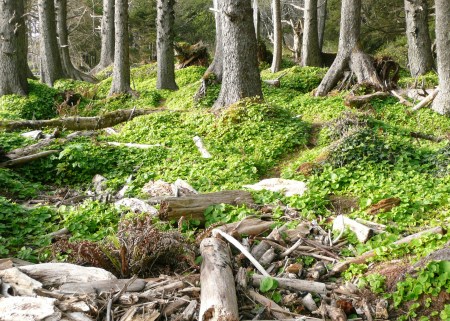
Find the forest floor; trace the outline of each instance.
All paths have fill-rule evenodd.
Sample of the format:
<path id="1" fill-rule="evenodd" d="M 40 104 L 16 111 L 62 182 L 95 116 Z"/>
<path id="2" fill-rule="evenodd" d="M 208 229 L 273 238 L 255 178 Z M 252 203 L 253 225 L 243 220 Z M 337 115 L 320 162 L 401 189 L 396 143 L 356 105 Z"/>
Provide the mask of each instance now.
<path id="1" fill-rule="evenodd" d="M 298 278 L 335 283 L 336 288 L 344 285 L 368 301 L 388 302 L 389 316 L 376 316 L 376 305 L 369 314 L 352 299 L 339 303 L 349 318 L 369 319 L 373 311 L 374 319 L 405 320 L 450 320 L 450 305 L 447 292 L 450 288 L 450 273 L 446 253 L 439 252 L 435 263 L 428 255 L 447 247 L 450 237 L 446 232 L 450 223 L 450 119 L 436 114 L 427 108 L 413 112 L 394 97 L 376 98 L 357 109 L 345 107 L 344 98 L 349 92 L 333 93 L 327 97 L 317 98 L 310 95 L 325 73 L 325 69 L 288 66 L 278 74 L 262 71 L 262 79 L 273 79 L 284 73 L 279 89 L 263 84 L 264 101 L 246 99 L 232 106 L 218 117 L 208 112 L 218 94 L 220 86 L 212 85 L 200 101 L 193 100 L 205 68 L 189 67 L 175 72 L 180 91 L 156 91 L 156 65 L 145 65 L 132 69 L 132 86 L 139 94 L 139 99 L 122 96 L 107 97 L 111 81 L 106 70 L 96 85 L 73 81 L 58 81 L 53 89 L 31 80 L 29 98 L 6 96 L 0 98 L 0 122 L 24 119 L 47 119 L 72 116 L 101 116 L 117 110 L 162 109 L 157 112 L 133 118 L 108 130 L 85 131 L 72 139 L 66 137 L 73 132 L 60 128 L 58 136 L 42 149 L 57 151 L 51 155 L 20 166 L 0 168 L 0 257 L 14 257 L 33 262 L 57 261 L 96 265 L 108 269 L 120 277 L 131 276 L 116 259 L 106 264 L 79 254 L 81 244 L 97 250 L 109 257 L 119 251 L 126 228 L 150 220 L 153 228 L 145 231 L 155 237 L 154 231 L 177 231 L 186 244 L 198 244 L 206 232 L 221 224 L 237 222 L 249 217 L 273 223 L 263 236 L 244 233 L 254 246 L 266 239 L 266 235 L 276 227 L 291 230 L 308 225 L 302 246 L 325 247 L 338 262 L 373 250 L 373 256 L 357 264 L 351 264 L 336 275 L 329 274 L 338 263 L 306 253 L 287 256 L 289 260 L 280 257 L 280 240 L 275 248 L 276 256 L 270 264 L 275 275 L 284 275 L 285 269 L 293 264 L 301 265 Z M 156 217 L 148 218 L 145 213 L 134 214 L 128 208 L 115 206 L 118 192 L 127 186 L 124 197 L 144 200 L 168 194 L 150 194 L 144 186 L 159 180 L 172 184 L 180 178 L 200 193 L 243 190 L 243 186 L 272 177 L 306 182 L 307 190 L 303 195 L 286 196 L 283 192 L 258 191 L 252 193 L 255 204 L 211 206 L 205 211 L 203 219 L 164 221 Z M 369 240 L 362 242 L 348 228 L 342 233 L 332 227 L 339 215 L 372 224 Z M 37 142 L 23 136 L 29 129 L 0 132 L 0 148 L 6 153 Z M 294 292 L 268 283 L 258 289 L 272 300 L 280 302 Z M 406 89 L 420 82 L 426 88 L 433 88 L 437 82 L 437 75 L 429 74 L 417 80 L 403 76 L 398 85 Z M 155 267 L 140 274 L 143 278 L 181 271 L 166 262 L 157 268 L 158 262 L 153 257 Z M 433 228 L 443 229 L 403 244 L 394 243 L 404 237 Z M 297 308 L 303 303 L 294 300 L 282 305 L 291 308 L 293 318 L 308 311 Z M 203 158 L 192 139 L 199 136 L 212 158 Z M 49 234 L 64 228 L 70 233 L 67 238 L 52 241 Z M 245 317 L 269 318 L 271 313 L 249 309 Z M 319 294 L 312 294 L 317 304 L 335 304 L 336 298 L 325 299 Z M 251 265 L 243 258 L 232 264 L 252 270 Z M 285 241 L 281 248 L 287 249 L 297 243 L 295 239 Z M 105 177 L 102 183 L 92 183 L 95 175 Z M 197 262 L 183 270 L 199 271 Z M 54 133 L 55 128 L 42 128 L 44 135 Z M 143 148 L 122 145 L 126 143 L 147 145 Z M 328 243 L 337 239 L 338 247 Z M 360 87 L 355 94 L 365 94 Z M 321 265 L 325 268 L 313 276 Z M 306 293 L 297 291 L 301 298 Z"/>

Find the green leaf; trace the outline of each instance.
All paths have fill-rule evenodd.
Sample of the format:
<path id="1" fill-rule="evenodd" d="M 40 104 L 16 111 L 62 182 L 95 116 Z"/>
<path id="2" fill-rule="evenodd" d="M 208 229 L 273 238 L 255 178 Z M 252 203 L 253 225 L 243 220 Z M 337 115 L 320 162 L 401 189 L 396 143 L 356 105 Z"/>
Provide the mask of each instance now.
<path id="1" fill-rule="evenodd" d="M 278 282 L 274 279 L 270 277 L 264 277 L 261 282 L 260 285 L 260 291 L 264 293 L 277 288 L 278 286 Z"/>

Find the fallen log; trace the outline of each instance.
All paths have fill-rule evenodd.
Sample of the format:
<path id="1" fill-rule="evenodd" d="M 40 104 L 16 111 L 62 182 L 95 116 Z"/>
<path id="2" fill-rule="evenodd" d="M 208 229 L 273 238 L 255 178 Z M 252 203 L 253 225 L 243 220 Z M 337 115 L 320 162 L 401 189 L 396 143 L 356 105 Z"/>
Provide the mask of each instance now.
<path id="1" fill-rule="evenodd" d="M 390 93 L 384 92 L 375 92 L 375 93 L 364 95 L 359 96 L 349 95 L 345 98 L 344 103 L 345 106 L 353 108 L 359 108 L 368 103 L 373 99 L 376 98 L 381 98 L 388 97 Z"/>
<path id="2" fill-rule="evenodd" d="M 395 90 L 391 90 L 390 92 L 392 95 L 393 96 L 398 99 L 400 103 L 408 107 L 413 107 L 413 104 L 409 101 L 407 100 L 403 97 L 397 92 Z"/>
<path id="3" fill-rule="evenodd" d="M 351 258 L 345 261 L 339 263 L 335 265 L 332 269 L 329 274 L 332 275 L 343 272 L 348 268 L 350 264 L 363 264 L 369 259 L 375 256 L 375 250 L 370 250 L 357 257 Z M 414 239 L 418 239 L 427 234 L 444 234 L 444 230 L 440 227 L 435 227 L 427 230 L 416 233 L 408 236 L 397 241 L 391 244 L 398 245 L 409 243 Z"/>
<path id="4" fill-rule="evenodd" d="M 184 216 L 187 219 L 194 219 L 204 223 L 205 220 L 204 213 L 207 208 L 212 205 L 222 204 L 241 205 L 245 204 L 250 206 L 255 205 L 251 193 L 244 191 L 236 190 L 234 191 L 224 191 L 212 193 L 192 195 L 189 195 L 181 197 L 170 197 L 164 198 L 161 202 L 159 213 L 159 218 L 162 220 L 177 220 Z"/>
<path id="5" fill-rule="evenodd" d="M 201 267 L 201 294 L 199 320 L 206 321 L 239 321 L 238 307 L 233 273 L 231 269 L 231 253 L 225 242 L 215 238 L 208 238 L 201 241 L 200 249 L 203 259 Z"/>
<path id="6" fill-rule="evenodd" d="M 60 311 L 55 307 L 56 300 L 54 299 L 42 297 L 18 296 L 13 296 L 6 298 L 0 298 L 0 320 L 5 321 L 26 320 L 41 321 L 53 321 L 60 320 L 62 315 Z"/>
<path id="7" fill-rule="evenodd" d="M 327 288 L 325 283 L 296 279 L 280 278 L 274 277 L 273 279 L 277 281 L 279 287 L 293 291 L 300 291 L 312 293 L 322 294 L 326 294 L 329 292 Z M 252 277 L 253 285 L 258 287 L 264 278 L 264 276 L 255 274 Z"/>
<path id="8" fill-rule="evenodd" d="M 344 215 L 338 215 L 334 220 L 332 229 L 334 230 L 341 231 L 345 230 L 345 227 L 349 227 L 351 231 L 355 233 L 357 237 L 360 242 L 365 243 L 368 239 L 372 237 L 374 233 L 372 229 L 356 221 L 351 219 Z"/>
<path id="9" fill-rule="evenodd" d="M 222 231 L 231 235 L 244 235 L 255 236 L 263 233 L 268 230 L 274 223 L 270 221 L 263 221 L 257 218 L 249 218 L 247 217 L 240 221 L 241 222 L 236 222 L 223 225 L 216 228 Z"/>
<path id="10" fill-rule="evenodd" d="M 212 156 L 208 151 L 204 145 L 202 140 L 199 136 L 195 136 L 194 138 L 193 136 L 193 140 L 195 144 L 202 156 L 202 158 L 212 158 Z"/>
<path id="11" fill-rule="evenodd" d="M 121 290 L 129 281 L 128 279 L 120 279 L 116 280 L 103 280 L 90 282 L 68 283 L 63 284 L 59 289 L 60 292 L 64 294 L 85 294 L 107 292 L 117 292 Z M 144 289 L 144 288 L 147 283 L 146 280 L 138 279 L 131 283 L 127 287 L 127 292 L 138 292 Z"/>
<path id="12" fill-rule="evenodd" d="M 27 156 L 21 157 L 14 159 L 9 160 L 5 162 L 0 163 L 0 168 L 11 167 L 16 166 L 23 165 L 36 160 L 47 157 L 47 156 L 61 152 L 58 150 L 49 150 Z"/>
<path id="13" fill-rule="evenodd" d="M 411 109 L 412 112 L 414 112 L 424 107 L 425 107 L 431 103 L 437 95 L 439 91 L 439 89 L 437 88 L 433 91 L 425 98 Z"/>
<path id="14" fill-rule="evenodd" d="M 39 129 L 47 127 L 56 127 L 74 131 L 85 130 L 96 130 L 108 127 L 111 127 L 130 120 L 136 117 L 164 111 L 166 109 L 158 109 L 154 110 L 144 109 L 131 109 L 127 110 L 120 110 L 108 113 L 101 116 L 93 117 L 79 117 L 77 116 L 57 119 L 41 120 L 5 121 L 7 120 L 0 121 L 0 128 L 8 131 L 19 130 L 27 128 L 34 129 Z"/>

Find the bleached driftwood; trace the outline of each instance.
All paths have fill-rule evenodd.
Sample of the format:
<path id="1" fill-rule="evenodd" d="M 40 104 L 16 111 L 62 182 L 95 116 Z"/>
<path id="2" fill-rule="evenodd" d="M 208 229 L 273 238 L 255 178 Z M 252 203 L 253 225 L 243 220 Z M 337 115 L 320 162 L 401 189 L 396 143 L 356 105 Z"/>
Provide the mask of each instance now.
<path id="1" fill-rule="evenodd" d="M 310 312 L 316 311 L 318 308 L 318 307 L 311 294 L 312 293 L 308 293 L 305 297 L 303 297 L 301 301 L 302 301 L 303 306 L 307 308 Z"/>
<path id="2" fill-rule="evenodd" d="M 4 284 L 6 284 L 12 287 L 17 295 L 31 296 L 34 295 L 34 290 L 43 288 L 43 284 L 34 279 L 30 277 L 26 274 L 20 271 L 18 267 L 14 267 L 12 268 L 0 271 L 0 278 Z"/>
<path id="3" fill-rule="evenodd" d="M 57 127 L 75 131 L 84 130 L 96 130 L 117 125 L 117 124 L 128 121 L 136 117 L 150 114 L 165 111 L 165 109 L 150 110 L 148 109 L 132 109 L 128 110 L 119 110 L 104 114 L 105 115 L 94 117 L 77 117 L 79 116 L 56 119 L 44 120 L 34 120 L 12 121 L 4 120 L 0 121 L 0 128 L 4 129 L 8 131 L 26 129 L 24 128 L 39 129 L 47 127 Z"/>
<path id="4" fill-rule="evenodd" d="M 351 258 L 345 261 L 339 263 L 334 266 L 330 272 L 331 275 L 342 272 L 346 270 L 350 264 L 362 264 L 366 262 L 371 257 L 375 256 L 375 250 L 370 250 L 357 257 Z M 427 234 L 443 234 L 444 230 L 440 227 L 434 227 L 427 230 L 416 233 L 403 238 L 391 244 L 398 245 L 409 243 L 414 239 L 418 239 Z"/>
<path id="5" fill-rule="evenodd" d="M 194 138 L 193 136 L 193 140 L 196 146 L 201 154 L 203 158 L 212 158 L 212 155 L 208 152 L 203 143 L 201 138 L 199 136 L 195 136 Z"/>
<path id="6" fill-rule="evenodd" d="M 60 321 L 94 321 L 94 319 L 88 315 L 84 313 L 80 312 L 64 312 L 62 318 L 61 317 Z"/>
<path id="7" fill-rule="evenodd" d="M 121 147 L 125 147 L 143 149 L 148 149 L 157 147 L 161 147 L 164 145 L 160 144 L 156 144 L 152 145 L 146 144 L 128 143 L 111 142 L 107 142 L 108 145 Z"/>
<path id="8" fill-rule="evenodd" d="M 116 280 L 107 280 L 86 282 L 70 283 L 66 283 L 62 285 L 59 289 L 60 292 L 64 294 L 85 294 L 107 292 L 117 292 L 121 290 L 129 281 L 128 279 L 118 279 Z M 147 283 L 145 280 L 137 279 L 131 283 L 127 287 L 127 292 L 138 292 L 144 289 L 144 288 Z"/>
<path id="9" fill-rule="evenodd" d="M 278 283 L 278 287 L 286 289 L 293 291 L 300 291 L 321 294 L 327 294 L 329 291 L 324 283 L 304 280 L 298 279 L 278 278 L 274 278 Z M 252 277 L 252 281 L 254 286 L 259 286 L 264 277 L 260 275 L 254 274 Z"/>
<path id="10" fill-rule="evenodd" d="M 409 101 L 407 100 L 403 97 L 396 91 L 395 90 L 391 90 L 390 92 L 392 95 L 393 96 L 398 99 L 400 103 L 408 107 L 413 107 L 413 104 Z"/>
<path id="11" fill-rule="evenodd" d="M 118 208 L 122 207 L 122 206 L 130 208 L 131 211 L 135 213 L 146 213 L 155 216 L 158 214 L 158 210 L 152 206 L 148 204 L 142 200 L 135 198 L 123 198 L 113 204 L 116 206 L 114 207 Z"/>
<path id="12" fill-rule="evenodd" d="M 191 321 L 193 318 L 196 311 L 197 307 L 198 304 L 196 300 L 191 300 L 188 305 L 181 315 L 183 321 Z"/>
<path id="13" fill-rule="evenodd" d="M 256 236 L 268 230 L 273 224 L 272 222 L 268 221 L 263 221 L 259 219 L 255 218 L 246 218 L 241 221 L 227 224 L 221 226 L 217 228 L 226 233 L 233 235 L 235 234 L 242 235 Z"/>
<path id="14" fill-rule="evenodd" d="M 111 273 L 103 269 L 91 267 L 85 267 L 67 263 L 42 263 L 44 264 L 39 264 L 20 267 L 18 269 L 30 277 L 40 282 L 45 286 L 59 286 L 66 283 L 73 283 L 90 282 L 104 280 L 116 280 L 117 278 Z"/>
<path id="15" fill-rule="evenodd" d="M 245 204 L 250 206 L 255 204 L 254 203 L 252 196 L 249 192 L 236 190 L 238 191 L 224 191 L 212 193 L 193 195 L 189 195 L 181 197 L 168 197 L 161 201 L 159 213 L 159 218 L 163 220 L 177 220 L 184 216 L 187 219 L 196 219 L 202 222 L 205 221 L 204 213 L 207 208 L 212 205 L 222 204 L 241 205 Z"/>
<path id="16" fill-rule="evenodd" d="M 252 248 L 251 253 L 256 260 L 259 260 L 264 253 L 271 247 L 270 243 L 266 241 L 261 241 L 261 242 Z M 268 240 L 272 239 L 273 240 L 280 239 L 281 237 L 280 233 L 284 231 L 287 227 L 283 226 L 282 227 L 273 229 L 271 233 L 269 234 L 267 238 Z"/>
<path id="17" fill-rule="evenodd" d="M 439 89 L 437 88 L 434 90 L 425 98 L 412 108 L 411 111 L 414 112 L 424 107 L 425 107 L 432 102 L 437 95 L 439 91 Z"/>
<path id="18" fill-rule="evenodd" d="M 162 315 L 167 318 L 168 317 L 170 316 L 178 310 L 187 305 L 188 305 L 189 301 L 189 297 L 188 296 L 184 296 L 168 304 L 162 311 Z"/>
<path id="19" fill-rule="evenodd" d="M 351 219 L 344 215 L 338 215 L 333 222 L 333 230 L 341 231 L 345 230 L 345 227 L 349 227 L 351 231 L 355 233 L 357 237 L 360 242 L 364 243 L 373 236 L 373 229 L 355 221 L 355 220 Z"/>
<path id="20" fill-rule="evenodd" d="M 13 159 L 0 163 L 0 168 L 5 167 L 10 167 L 22 165 L 39 159 L 44 158 L 50 155 L 61 152 L 58 150 L 49 150 L 47 151 L 41 152 L 34 154 L 26 156 Z"/>
<path id="21" fill-rule="evenodd" d="M 42 131 L 40 130 L 33 130 L 35 131 L 25 132 L 27 133 L 22 133 L 21 136 L 27 138 L 37 140 L 43 137 L 44 135 Z"/>
<path id="22" fill-rule="evenodd" d="M 279 178 L 268 178 L 270 179 L 265 179 L 255 184 L 249 185 L 243 185 L 243 187 L 249 189 L 258 191 L 263 190 L 267 190 L 275 192 L 280 192 L 285 194 L 285 196 L 302 195 L 306 192 L 307 188 L 305 183 L 301 181 L 291 180 Z"/>
<path id="23" fill-rule="evenodd" d="M 201 242 L 200 249 L 203 259 L 201 267 L 201 303 L 200 307 L 199 320 L 206 321 L 239 321 L 238 307 L 233 273 L 231 269 L 231 254 L 225 242 L 219 239 L 213 238 L 206 238 Z"/>
<path id="24" fill-rule="evenodd" d="M 61 319 L 62 313 L 55 307 L 56 300 L 54 299 L 42 297 L 20 296 L 11 296 L 13 297 L 0 298 L 0 320 L 5 321 L 20 321 L 57 321 Z"/>

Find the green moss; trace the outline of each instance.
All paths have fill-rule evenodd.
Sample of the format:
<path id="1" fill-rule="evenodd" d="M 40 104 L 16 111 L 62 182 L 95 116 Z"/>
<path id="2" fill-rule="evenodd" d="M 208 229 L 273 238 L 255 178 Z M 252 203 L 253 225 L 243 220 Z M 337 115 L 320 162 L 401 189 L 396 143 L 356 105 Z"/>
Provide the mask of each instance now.
<path id="1" fill-rule="evenodd" d="M 438 79 L 438 75 L 434 72 L 432 71 L 428 73 L 427 74 L 416 77 L 403 77 L 398 81 L 398 85 L 403 88 L 410 88 L 414 86 L 417 86 L 425 88 L 433 88 L 438 85 L 439 80 Z"/>

